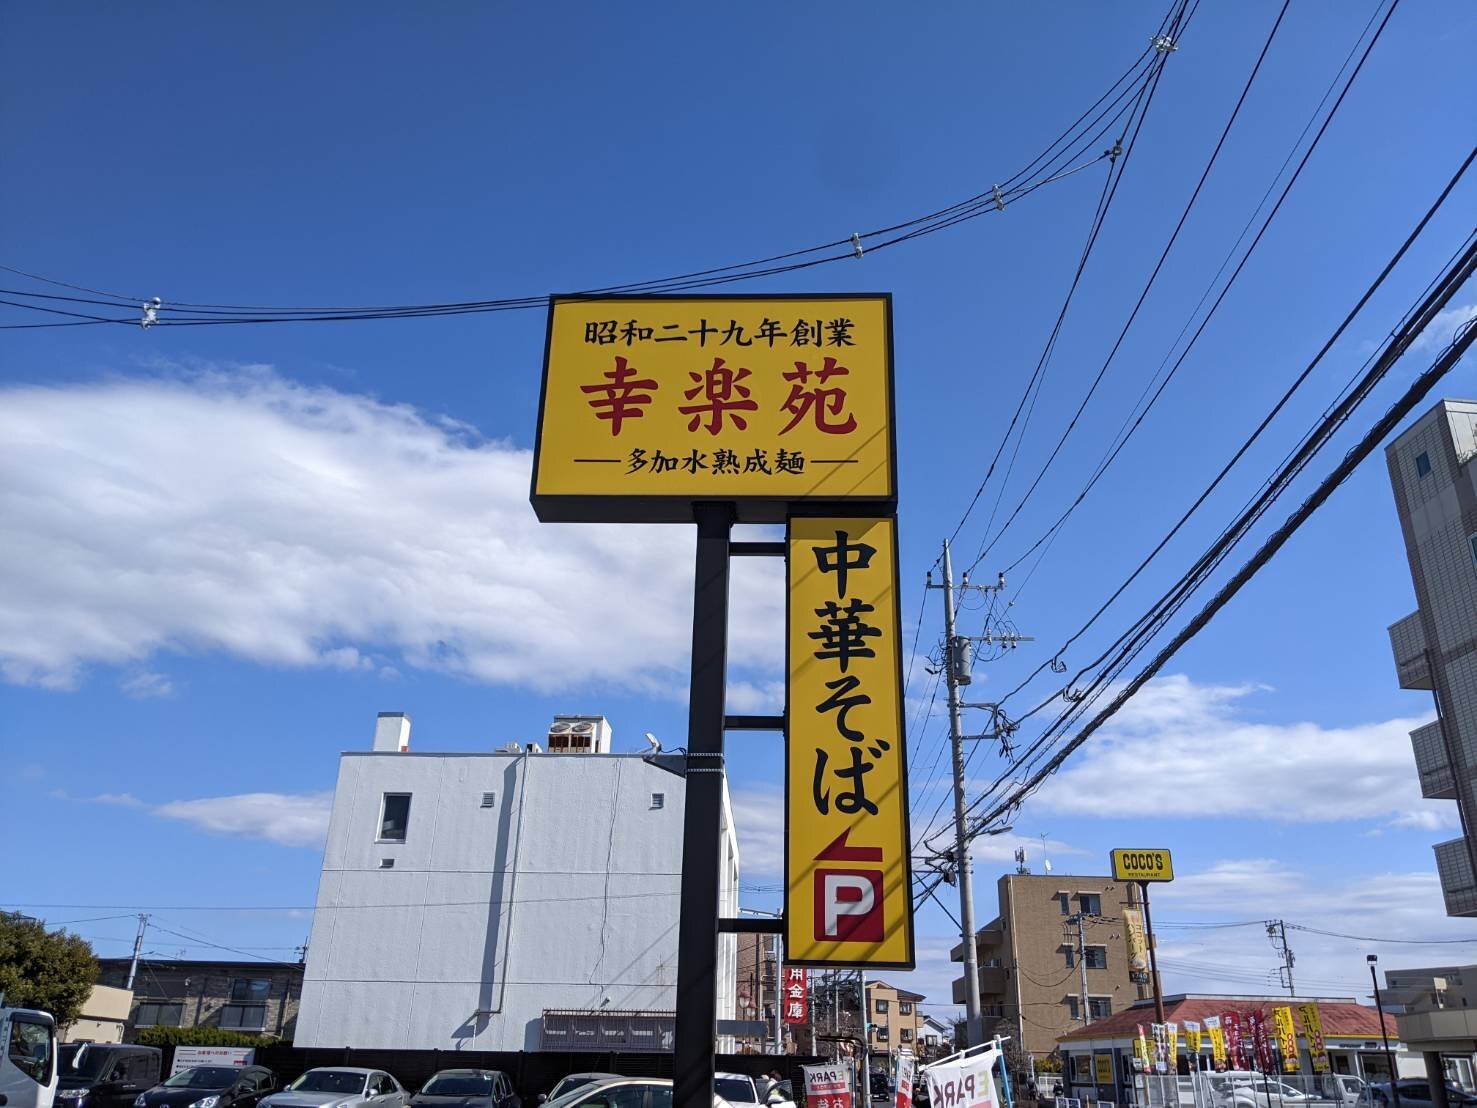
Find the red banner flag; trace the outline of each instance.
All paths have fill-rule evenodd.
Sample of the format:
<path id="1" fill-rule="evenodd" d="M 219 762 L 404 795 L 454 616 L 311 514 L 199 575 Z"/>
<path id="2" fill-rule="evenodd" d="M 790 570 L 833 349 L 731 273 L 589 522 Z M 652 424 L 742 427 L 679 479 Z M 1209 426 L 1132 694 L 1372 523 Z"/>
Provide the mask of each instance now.
<path id="1" fill-rule="evenodd" d="M 785 967 L 783 981 L 781 1001 L 783 1021 L 792 1024 L 808 1023 L 808 970 L 802 967 Z"/>

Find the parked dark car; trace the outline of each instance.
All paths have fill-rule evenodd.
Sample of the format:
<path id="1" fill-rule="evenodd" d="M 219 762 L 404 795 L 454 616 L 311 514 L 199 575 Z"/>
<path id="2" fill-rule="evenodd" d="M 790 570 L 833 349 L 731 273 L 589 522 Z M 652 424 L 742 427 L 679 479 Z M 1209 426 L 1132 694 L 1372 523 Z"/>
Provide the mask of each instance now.
<path id="1" fill-rule="evenodd" d="M 255 1108 L 261 1098 L 276 1090 L 278 1082 L 274 1073 L 265 1067 L 247 1066 L 204 1065 L 184 1069 L 138 1096 L 133 1103 L 134 1108 Z"/>
<path id="2" fill-rule="evenodd" d="M 410 1104 L 415 1108 L 521 1108 L 521 1100 L 514 1090 L 513 1083 L 507 1074 L 501 1071 L 469 1069 L 450 1069 L 436 1072 L 412 1098 Z"/>
<path id="3" fill-rule="evenodd" d="M 59 1068 L 55 1108 L 131 1108 L 139 1094 L 157 1084 L 162 1070 L 162 1050 L 157 1047 L 131 1045 L 79 1043 L 62 1045 L 58 1050 Z"/>
<path id="4" fill-rule="evenodd" d="M 131 1108 L 138 1094 L 160 1082 L 160 1072 L 164 1066 L 164 1053 L 158 1046 L 126 1046 L 116 1043 L 66 1043 L 55 1053 L 58 1060 L 58 1086 L 56 1090 L 56 1108 Z"/>
<path id="5" fill-rule="evenodd" d="M 1435 1103 L 1428 1080 L 1417 1078 L 1399 1080 L 1398 1087 L 1402 1108 L 1430 1108 Z M 1359 1104 L 1382 1108 L 1393 1105 L 1389 1082 L 1377 1082 L 1365 1086 Z M 1463 1090 L 1454 1083 L 1448 1082 L 1446 1087 L 1448 1103 L 1452 1108 L 1470 1108 L 1477 1103 L 1477 1098 Z"/>

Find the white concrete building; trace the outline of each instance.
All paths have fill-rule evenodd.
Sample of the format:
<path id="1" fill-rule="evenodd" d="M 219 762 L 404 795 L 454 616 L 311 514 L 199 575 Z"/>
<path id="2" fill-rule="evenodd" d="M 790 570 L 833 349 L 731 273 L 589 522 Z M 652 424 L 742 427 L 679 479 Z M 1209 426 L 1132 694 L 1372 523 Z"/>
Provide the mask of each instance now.
<path id="1" fill-rule="evenodd" d="M 1477 727 L 1477 468 L 1477 401 L 1442 400 L 1408 427 L 1386 449 L 1387 461 L 1419 609 L 1388 628 L 1401 688 L 1430 692 L 1438 718 L 1410 733 L 1422 793 L 1426 798 L 1454 800 L 1463 835 L 1434 845 L 1435 860 L 1448 916 L 1477 916 Z"/>
<path id="2" fill-rule="evenodd" d="M 675 997 L 684 782 L 630 754 L 609 754 L 610 727 L 601 717 L 557 717 L 549 736 L 587 735 L 583 753 L 555 753 L 513 744 L 489 753 L 426 754 L 409 751 L 409 720 L 401 714 L 381 714 L 372 751 L 342 754 L 294 1041 L 298 1047 L 411 1048 L 502 1050 L 577 1049 L 668 1049 Z M 737 915 L 739 857 L 728 798 L 724 793 L 720 913 Z M 733 1019 L 736 945 L 729 934 L 720 943 L 718 1017 Z M 616 1043 L 619 1025 L 634 1030 L 641 1042 Z M 573 1045 L 568 1038 L 585 1028 L 595 1041 Z M 545 1012 L 552 1012 L 550 1040 L 545 1042 Z"/>

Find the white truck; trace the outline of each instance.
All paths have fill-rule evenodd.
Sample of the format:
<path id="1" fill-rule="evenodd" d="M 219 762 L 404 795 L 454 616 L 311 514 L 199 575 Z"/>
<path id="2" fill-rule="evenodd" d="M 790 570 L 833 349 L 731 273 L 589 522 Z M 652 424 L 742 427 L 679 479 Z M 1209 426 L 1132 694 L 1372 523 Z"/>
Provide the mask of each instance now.
<path id="1" fill-rule="evenodd" d="M 49 1013 L 35 1010 L 4 1007 L 0 997 L 0 1043 L 5 1047 L 0 1059 L 0 1108 L 52 1108 L 58 1081 L 57 1048 L 55 1021 Z"/>

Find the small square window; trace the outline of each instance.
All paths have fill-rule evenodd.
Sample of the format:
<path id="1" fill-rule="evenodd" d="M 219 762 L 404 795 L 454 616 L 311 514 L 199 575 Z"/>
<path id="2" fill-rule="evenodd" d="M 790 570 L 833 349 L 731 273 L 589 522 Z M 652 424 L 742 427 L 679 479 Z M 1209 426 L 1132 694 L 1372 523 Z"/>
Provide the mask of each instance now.
<path id="1" fill-rule="evenodd" d="M 664 808 L 665 800 L 665 794 L 661 792 L 652 792 L 650 807 L 654 810 Z"/>
<path id="2" fill-rule="evenodd" d="M 1415 466 L 1418 478 L 1424 478 L 1430 474 L 1432 468 L 1428 452 L 1423 452 L 1415 458 Z"/>
<path id="3" fill-rule="evenodd" d="M 394 867 L 395 862 L 394 858 L 390 858 L 381 858 L 379 864 L 379 868 L 384 869 L 389 869 Z"/>
<path id="4" fill-rule="evenodd" d="M 491 808 L 495 806 L 496 798 L 496 792 L 482 792 L 480 807 L 485 808 Z"/>
<path id="5" fill-rule="evenodd" d="M 411 795 L 406 793 L 385 793 L 383 797 L 381 823 L 378 840 L 388 842 L 405 842 L 407 834 Z"/>
<path id="6" fill-rule="evenodd" d="M 1099 946 L 1087 946 L 1085 950 L 1085 961 L 1088 968 L 1107 969 L 1107 952 L 1105 947 Z"/>
<path id="7" fill-rule="evenodd" d="M 1060 914 L 1065 916 L 1070 914 L 1070 895 L 1065 892 L 1061 892 L 1055 895 L 1059 904 Z"/>

